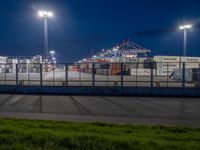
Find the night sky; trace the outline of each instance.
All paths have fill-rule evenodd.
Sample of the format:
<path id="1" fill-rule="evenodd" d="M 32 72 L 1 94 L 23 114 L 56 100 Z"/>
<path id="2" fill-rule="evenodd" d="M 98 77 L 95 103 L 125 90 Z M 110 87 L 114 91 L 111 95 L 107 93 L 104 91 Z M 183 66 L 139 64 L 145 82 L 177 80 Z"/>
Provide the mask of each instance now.
<path id="1" fill-rule="evenodd" d="M 85 57 L 104 48 L 109 48 L 114 46 L 115 44 L 127 39 L 130 39 L 146 48 L 151 49 L 153 55 L 182 55 L 183 33 L 177 28 L 184 23 L 191 23 L 195 26 L 188 34 L 188 56 L 200 56 L 200 0 L 0 0 L 0 55 L 4 56 L 8 55 L 17 56 L 28 56 L 42 53 L 43 45 L 43 22 L 37 15 L 37 11 L 43 9 L 53 10 L 55 17 L 49 20 L 49 49 L 55 49 L 57 54 L 58 62 L 72 62 Z"/>

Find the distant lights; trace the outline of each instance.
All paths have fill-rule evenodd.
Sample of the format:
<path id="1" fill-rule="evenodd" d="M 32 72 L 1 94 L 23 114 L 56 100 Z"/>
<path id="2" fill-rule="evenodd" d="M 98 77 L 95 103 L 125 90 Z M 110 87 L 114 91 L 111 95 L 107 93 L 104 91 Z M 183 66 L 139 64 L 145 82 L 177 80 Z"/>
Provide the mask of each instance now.
<path id="1" fill-rule="evenodd" d="M 38 11 L 38 16 L 41 17 L 53 17 L 53 13 L 49 11 Z"/>
<path id="2" fill-rule="evenodd" d="M 115 47 L 114 46 L 113 51 L 118 51 L 119 47 L 117 47 L 119 46 Z"/>
<path id="3" fill-rule="evenodd" d="M 50 54 L 55 54 L 55 51 L 50 51 Z"/>
<path id="4" fill-rule="evenodd" d="M 190 24 L 185 24 L 187 25 L 183 25 L 179 27 L 181 29 L 179 30 L 191 29 L 192 27 L 192 25 Z"/>

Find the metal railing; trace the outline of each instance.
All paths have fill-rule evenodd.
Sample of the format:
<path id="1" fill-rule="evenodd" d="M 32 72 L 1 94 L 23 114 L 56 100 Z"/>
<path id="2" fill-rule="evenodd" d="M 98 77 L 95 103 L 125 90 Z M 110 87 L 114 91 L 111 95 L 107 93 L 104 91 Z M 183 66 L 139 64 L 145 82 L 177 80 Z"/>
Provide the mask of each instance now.
<path id="1" fill-rule="evenodd" d="M 0 84 L 3 85 L 31 86 L 93 86 L 93 87 L 97 86 L 114 87 L 112 86 L 121 87 L 189 87 L 193 88 L 196 87 L 200 87 L 200 62 L 191 62 L 193 63 L 185 62 L 181 63 L 179 62 L 175 62 L 143 63 L 137 62 L 135 63 L 87 63 L 73 64 L 69 63 L 63 64 L 0 64 Z"/>

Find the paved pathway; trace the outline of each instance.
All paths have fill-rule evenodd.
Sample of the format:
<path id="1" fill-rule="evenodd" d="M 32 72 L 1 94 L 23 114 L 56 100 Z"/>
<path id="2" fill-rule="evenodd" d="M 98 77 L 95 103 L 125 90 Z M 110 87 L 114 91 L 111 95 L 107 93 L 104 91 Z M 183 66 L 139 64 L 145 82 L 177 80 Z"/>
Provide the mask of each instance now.
<path id="1" fill-rule="evenodd" d="M 200 98 L 189 98 L 155 97 L 109 97 L 99 96 L 95 97 L 89 96 L 50 96 L 28 95 L 0 95 L 0 117 L 10 117 L 25 118 L 36 119 L 59 120 L 71 121 L 86 122 L 97 122 L 118 123 L 127 124 L 125 123 L 138 124 L 157 124 L 176 125 L 180 125 L 200 127 Z"/>

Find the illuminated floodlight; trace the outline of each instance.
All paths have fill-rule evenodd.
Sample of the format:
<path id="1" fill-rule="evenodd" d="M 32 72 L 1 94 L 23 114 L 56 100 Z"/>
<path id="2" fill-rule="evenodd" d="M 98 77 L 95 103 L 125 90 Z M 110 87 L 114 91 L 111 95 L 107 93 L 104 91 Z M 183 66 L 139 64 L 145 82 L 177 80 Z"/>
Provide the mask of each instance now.
<path id="1" fill-rule="evenodd" d="M 39 17 L 43 17 L 41 18 L 48 17 L 46 18 L 50 17 L 53 17 L 53 13 L 49 11 L 39 11 L 38 13 Z"/>
<path id="2" fill-rule="evenodd" d="M 55 51 L 50 51 L 50 54 L 55 54 Z"/>
<path id="3" fill-rule="evenodd" d="M 119 49 L 118 45 L 117 47 L 115 47 L 114 46 L 113 51 L 118 51 Z"/>
<path id="4" fill-rule="evenodd" d="M 191 24 L 188 24 L 180 26 L 180 30 L 182 30 L 191 29 L 192 27 L 192 25 Z"/>

